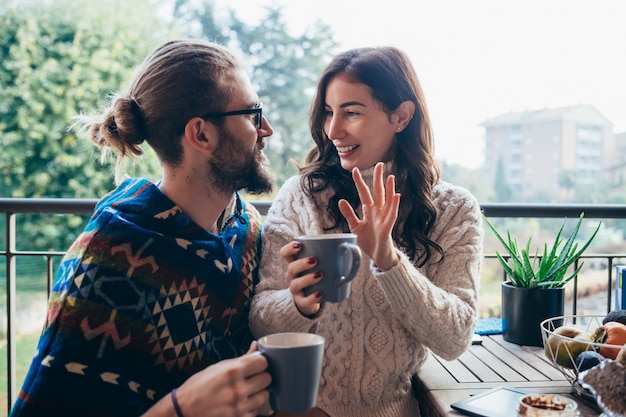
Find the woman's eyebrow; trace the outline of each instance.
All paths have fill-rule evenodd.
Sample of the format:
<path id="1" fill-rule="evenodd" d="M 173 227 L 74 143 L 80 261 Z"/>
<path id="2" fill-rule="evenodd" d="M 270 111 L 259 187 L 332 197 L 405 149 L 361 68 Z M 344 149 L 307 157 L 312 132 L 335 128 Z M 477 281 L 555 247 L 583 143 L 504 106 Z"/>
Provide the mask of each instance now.
<path id="1" fill-rule="evenodd" d="M 340 108 L 343 108 L 351 106 L 361 106 L 366 107 L 366 105 L 364 103 L 356 101 L 351 101 L 349 102 L 341 103 Z"/>
<path id="2" fill-rule="evenodd" d="M 357 101 L 349 101 L 351 102 L 346 102 L 339 105 L 339 108 L 344 108 L 352 106 L 358 106 L 367 107 L 364 103 Z M 326 103 L 325 106 L 325 108 L 331 108 L 331 106 L 330 105 Z"/>
<path id="3" fill-rule="evenodd" d="M 340 110 L 341 109 L 345 107 L 356 106 L 361 106 L 366 107 L 365 104 L 364 104 L 359 101 L 346 101 L 345 103 L 341 103 L 339 106 Z M 327 103 L 326 106 L 326 107 L 330 107 Z"/>

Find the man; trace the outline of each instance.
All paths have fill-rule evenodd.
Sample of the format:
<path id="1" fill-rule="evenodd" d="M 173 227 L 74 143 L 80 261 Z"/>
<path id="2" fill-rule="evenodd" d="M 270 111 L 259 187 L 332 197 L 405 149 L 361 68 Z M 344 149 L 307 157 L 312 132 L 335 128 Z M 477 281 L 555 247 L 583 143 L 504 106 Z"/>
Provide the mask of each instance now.
<path id="1" fill-rule="evenodd" d="M 99 202 L 88 225 L 69 250 L 59 269 L 50 298 L 46 323 L 35 356 L 11 416 L 198 416 L 254 416 L 267 406 L 270 378 L 264 356 L 244 353 L 255 349 L 248 325 L 248 312 L 257 274 L 260 245 L 260 217 L 257 211 L 238 196 L 238 189 L 260 194 L 272 190 L 273 176 L 265 166 L 264 139 L 273 133 L 242 64 L 225 48 L 215 43 L 182 40 L 167 42 L 152 51 L 137 69 L 127 91 L 113 97 L 101 115 L 77 116 L 77 124 L 89 132 L 90 139 L 105 153 L 112 149 L 117 156 L 116 178 L 120 178 L 123 157 L 142 155 L 140 144 L 145 140 L 154 150 L 163 168 L 160 182 L 128 178 Z"/>

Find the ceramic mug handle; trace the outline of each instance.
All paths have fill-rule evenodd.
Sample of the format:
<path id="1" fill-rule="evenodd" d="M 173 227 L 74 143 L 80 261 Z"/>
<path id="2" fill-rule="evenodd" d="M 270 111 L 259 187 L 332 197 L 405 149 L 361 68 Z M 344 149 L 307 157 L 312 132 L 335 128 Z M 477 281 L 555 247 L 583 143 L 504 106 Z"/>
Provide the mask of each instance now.
<path id="1" fill-rule="evenodd" d="M 336 279 L 335 284 L 337 285 L 341 285 L 351 281 L 356 275 L 360 266 L 361 258 L 362 256 L 360 248 L 356 244 L 348 242 L 343 242 L 338 246 L 339 254 L 337 260 L 339 268 L 338 269 L 344 273 Z"/>

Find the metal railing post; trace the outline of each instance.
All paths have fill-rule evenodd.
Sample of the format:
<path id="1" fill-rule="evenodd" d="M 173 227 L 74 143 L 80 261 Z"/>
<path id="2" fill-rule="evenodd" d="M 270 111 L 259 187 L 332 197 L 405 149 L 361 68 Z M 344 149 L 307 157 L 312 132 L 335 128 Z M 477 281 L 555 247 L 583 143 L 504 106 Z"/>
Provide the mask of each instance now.
<path id="1" fill-rule="evenodd" d="M 608 270 L 607 293 L 607 314 L 611 311 L 612 307 L 612 292 L 613 279 L 614 257 L 609 257 L 608 260 Z"/>
<path id="2" fill-rule="evenodd" d="M 14 322 L 16 315 L 16 308 L 15 304 L 16 298 L 16 247 L 15 242 L 16 238 L 15 227 L 15 213 L 11 212 L 6 212 L 6 286 L 7 298 L 6 302 L 7 310 L 7 374 L 8 378 L 7 385 L 8 396 L 7 401 L 8 407 L 7 416 L 11 409 L 16 395 L 16 327 Z"/>
<path id="3" fill-rule="evenodd" d="M 53 265 L 54 267 L 53 257 L 51 256 L 46 255 L 46 260 L 47 282 L 47 294 L 48 298 L 50 296 L 53 284 L 54 274 Z"/>

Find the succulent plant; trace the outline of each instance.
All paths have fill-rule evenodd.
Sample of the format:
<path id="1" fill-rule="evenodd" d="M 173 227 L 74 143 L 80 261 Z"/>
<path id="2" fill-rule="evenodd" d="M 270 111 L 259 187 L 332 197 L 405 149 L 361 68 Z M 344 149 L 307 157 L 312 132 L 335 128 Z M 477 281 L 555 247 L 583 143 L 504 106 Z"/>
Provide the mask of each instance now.
<path id="1" fill-rule="evenodd" d="M 584 216 L 582 212 L 575 227 L 561 249 L 560 248 L 563 243 L 561 236 L 565 223 L 560 228 L 550 249 L 545 243 L 542 256 L 537 251 L 534 255 L 530 253 L 531 236 L 527 242 L 525 248 L 520 248 L 516 238 L 511 236 L 511 231 L 507 231 L 507 241 L 484 216 L 485 222 L 508 252 L 507 259 L 496 251 L 496 255 L 512 284 L 517 287 L 532 288 L 538 287 L 545 288 L 561 288 L 577 275 L 583 265 L 582 261 L 573 273 L 567 275 L 568 268 L 582 255 L 596 235 L 601 225 L 599 222 L 592 235 L 580 248 L 575 240 Z"/>

